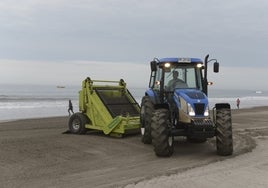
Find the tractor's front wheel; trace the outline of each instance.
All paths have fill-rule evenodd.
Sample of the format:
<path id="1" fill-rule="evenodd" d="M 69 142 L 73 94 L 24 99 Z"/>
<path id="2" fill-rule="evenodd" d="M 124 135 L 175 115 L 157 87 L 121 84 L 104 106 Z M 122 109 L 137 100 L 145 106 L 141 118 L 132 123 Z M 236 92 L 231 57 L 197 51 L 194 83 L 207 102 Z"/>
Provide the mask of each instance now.
<path id="1" fill-rule="evenodd" d="M 144 144 L 150 144 L 152 143 L 151 130 L 151 122 L 152 114 L 154 109 L 153 104 L 148 96 L 144 96 L 142 99 L 141 108 L 140 118 L 141 124 L 141 135 L 142 135 L 141 139 Z"/>
<path id="2" fill-rule="evenodd" d="M 218 155 L 225 156 L 232 155 L 233 151 L 233 144 L 232 129 L 231 110 L 229 109 L 218 109 L 220 110 L 216 110 L 216 137 L 217 153 Z"/>
<path id="3" fill-rule="evenodd" d="M 85 125 L 89 122 L 87 117 L 83 114 L 81 113 L 76 113 L 72 115 L 69 120 L 69 129 L 71 133 L 76 134 L 85 134 L 87 130 L 86 131 Z"/>
<path id="4" fill-rule="evenodd" d="M 155 154 L 158 156 L 164 157 L 168 157 L 172 155 L 173 153 L 174 148 L 173 143 L 174 139 L 172 138 L 174 137 L 169 134 L 169 129 L 170 123 L 168 110 L 164 109 L 159 109 L 154 111 L 151 124 L 152 132 L 151 131 L 152 139 L 152 143 L 154 147 Z"/>

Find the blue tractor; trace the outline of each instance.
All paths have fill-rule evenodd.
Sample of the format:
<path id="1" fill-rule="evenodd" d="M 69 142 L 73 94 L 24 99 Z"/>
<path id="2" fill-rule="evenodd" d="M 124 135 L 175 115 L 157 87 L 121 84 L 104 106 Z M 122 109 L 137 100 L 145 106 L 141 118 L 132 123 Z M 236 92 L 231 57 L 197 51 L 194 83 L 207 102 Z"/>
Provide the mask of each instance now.
<path id="1" fill-rule="evenodd" d="M 151 63 L 151 72 L 149 84 L 149 88 L 142 99 L 140 116 L 142 141 L 145 144 L 152 144 L 156 155 L 163 157 L 172 156 L 174 148 L 174 136 L 184 136 L 191 142 L 204 142 L 209 138 L 216 137 L 217 155 L 227 156 L 233 154 L 232 122 L 230 105 L 227 103 L 221 103 L 217 104 L 210 111 L 208 101 L 208 86 L 210 83 L 207 79 L 208 63 L 212 61 L 214 62 L 213 68 L 215 73 L 219 71 L 219 64 L 216 59 L 208 59 L 210 55 L 206 55 L 204 62 L 198 58 L 167 58 L 159 59 L 155 58 Z"/>

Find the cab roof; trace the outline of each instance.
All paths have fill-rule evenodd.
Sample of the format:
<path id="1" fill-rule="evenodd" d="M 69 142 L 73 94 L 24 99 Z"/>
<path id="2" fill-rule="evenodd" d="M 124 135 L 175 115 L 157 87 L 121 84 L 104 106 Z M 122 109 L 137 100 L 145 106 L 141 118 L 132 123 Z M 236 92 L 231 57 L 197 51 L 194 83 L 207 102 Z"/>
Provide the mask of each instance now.
<path id="1" fill-rule="evenodd" d="M 164 58 L 158 59 L 159 64 L 160 63 L 164 63 L 168 62 L 173 63 L 191 63 L 195 64 L 199 63 L 203 63 L 203 61 L 201 59 L 197 58 L 182 58 L 179 57 L 175 58 Z"/>

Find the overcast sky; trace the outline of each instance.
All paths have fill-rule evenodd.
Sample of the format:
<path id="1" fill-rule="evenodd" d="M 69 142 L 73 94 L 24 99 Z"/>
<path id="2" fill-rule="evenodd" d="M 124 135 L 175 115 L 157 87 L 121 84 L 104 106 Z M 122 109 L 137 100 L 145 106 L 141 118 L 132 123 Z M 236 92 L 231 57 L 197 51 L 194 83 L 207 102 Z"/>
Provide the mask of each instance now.
<path id="1" fill-rule="evenodd" d="M 198 57 L 203 59 L 207 53 L 212 58 L 217 58 L 221 66 L 220 74 L 215 75 L 209 74 L 215 83 L 215 87 L 222 88 L 245 88 L 263 90 L 268 90 L 266 82 L 268 78 L 267 46 L 268 42 L 268 0 L 262 0 L 168 0 L 62 0 L 0 0 L 0 83 L 40 84 L 55 84 L 78 85 L 84 77 L 90 76 L 94 79 L 118 79 L 122 77 L 132 85 L 140 85 L 147 86 L 149 77 L 149 61 L 155 57 Z"/>

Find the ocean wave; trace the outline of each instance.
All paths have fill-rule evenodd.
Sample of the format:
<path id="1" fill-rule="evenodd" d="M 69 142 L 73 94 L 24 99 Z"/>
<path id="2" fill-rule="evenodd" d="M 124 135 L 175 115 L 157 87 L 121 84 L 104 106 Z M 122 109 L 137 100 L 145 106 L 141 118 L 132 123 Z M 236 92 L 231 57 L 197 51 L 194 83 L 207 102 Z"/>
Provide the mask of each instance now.
<path id="1" fill-rule="evenodd" d="M 64 101 L 68 101 L 69 99 L 74 100 L 74 97 L 59 97 L 61 96 L 57 97 L 53 96 L 54 97 L 43 97 L 33 96 L 35 97 L 29 96 L 9 96 L 1 95 L 0 98 L 0 102 L 11 102 L 9 101 L 16 102 L 20 102 L 27 101 L 25 102 L 38 101 L 56 101 L 60 100 Z"/>
<path id="2" fill-rule="evenodd" d="M 68 100 L 60 100 L 50 101 L 44 100 L 46 101 L 24 101 L 16 102 L 12 101 L 6 102 L 1 102 L 0 100 L 0 109 L 23 109 L 29 109 L 46 108 L 68 108 Z M 73 100 L 73 105 L 78 105 L 78 100 Z"/>
<path id="3" fill-rule="evenodd" d="M 237 99 L 238 98 L 241 100 L 246 101 L 268 101 L 268 96 L 243 96 L 245 97 L 222 97 L 216 98 L 218 97 L 210 98 L 209 97 L 209 101 L 236 101 Z"/>
<path id="4" fill-rule="evenodd" d="M 61 93 L 50 93 L 20 94 L 16 91 L 8 94 L 2 92 L 0 96 L 0 120 L 19 118 L 40 117 L 68 115 L 67 108 L 68 110 L 68 100 L 71 99 L 74 107 L 74 111 L 78 111 L 79 109 L 78 95 L 77 91 L 71 93 L 67 92 Z M 211 109 L 217 103 L 230 103 L 232 108 L 236 108 L 236 101 L 239 96 L 241 102 L 240 105 L 241 108 L 245 108 L 257 106 L 268 106 L 268 98 L 267 93 L 258 94 L 252 93 L 239 92 L 238 94 L 232 93 L 228 93 L 218 92 L 222 95 L 210 95 L 209 100 L 209 105 Z M 139 90 L 132 93 L 137 102 L 140 104 L 143 96 L 144 96 L 144 92 Z"/>
<path id="5" fill-rule="evenodd" d="M 246 96 L 244 97 L 240 97 L 240 108 L 247 108 L 261 106 L 268 106 L 268 96 Z M 209 104 L 210 108 L 213 108 L 216 103 L 229 103 L 231 106 L 232 109 L 237 108 L 236 103 L 237 98 L 231 97 L 233 98 L 223 97 L 221 98 L 209 98 Z"/>

